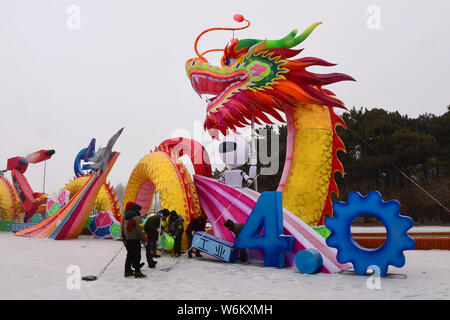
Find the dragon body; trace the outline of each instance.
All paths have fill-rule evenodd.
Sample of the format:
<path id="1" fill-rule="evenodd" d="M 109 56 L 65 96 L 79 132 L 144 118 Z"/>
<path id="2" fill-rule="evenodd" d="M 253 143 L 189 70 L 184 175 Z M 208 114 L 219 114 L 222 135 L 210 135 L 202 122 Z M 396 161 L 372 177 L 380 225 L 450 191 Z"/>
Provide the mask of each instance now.
<path id="1" fill-rule="evenodd" d="M 125 210 L 126 204 L 130 201 L 138 203 L 142 207 L 141 212 L 142 214 L 150 212 L 152 205 L 155 193 L 158 195 L 161 207 L 177 213 L 184 219 L 184 228 L 186 229 L 192 219 L 197 218 L 202 212 L 196 189 L 193 180 L 186 167 L 179 158 L 184 155 L 190 156 L 196 173 L 211 177 L 211 168 L 208 164 L 210 159 L 201 160 L 197 157 L 207 157 L 206 151 L 201 145 L 194 141 L 186 138 L 175 138 L 164 141 L 151 152 L 142 157 L 131 173 L 125 190 L 122 210 Z M 183 236 L 181 245 L 183 250 L 189 249 L 187 238 Z"/>
<path id="2" fill-rule="evenodd" d="M 16 191 L 11 184 L 7 179 L 0 175 L 0 220 L 20 220 L 23 210 L 21 207 L 19 198 Z"/>
<path id="3" fill-rule="evenodd" d="M 303 51 L 291 49 L 307 38 L 314 28 L 321 23 L 316 23 L 297 36 L 296 29 L 280 40 L 232 39 L 223 51 L 221 66 L 213 66 L 197 50 L 198 37 L 195 47 L 198 57 L 186 61 L 186 71 L 193 88 L 200 96 L 208 95 L 206 116 L 204 127 L 214 137 L 227 134 L 229 130 L 235 131 L 250 124 L 252 117 L 257 124 L 273 124 L 268 115 L 288 125 L 288 141 L 286 151 L 286 160 L 278 190 L 283 192 L 283 206 L 310 225 L 322 224 L 326 214 L 332 215 L 332 209 L 330 196 L 332 192 L 339 193 L 334 177 L 335 172 L 343 172 L 343 167 L 337 156 L 337 150 L 345 151 L 344 145 L 336 133 L 336 126 L 346 127 L 342 119 L 334 113 L 333 108 L 345 108 L 343 103 L 335 97 L 332 92 L 323 87 L 341 81 L 354 79 L 347 75 L 339 73 L 325 74 L 312 73 L 306 69 L 312 66 L 331 66 L 335 65 L 317 58 L 307 57 L 293 59 Z M 241 16 L 240 22 L 245 19 Z"/>

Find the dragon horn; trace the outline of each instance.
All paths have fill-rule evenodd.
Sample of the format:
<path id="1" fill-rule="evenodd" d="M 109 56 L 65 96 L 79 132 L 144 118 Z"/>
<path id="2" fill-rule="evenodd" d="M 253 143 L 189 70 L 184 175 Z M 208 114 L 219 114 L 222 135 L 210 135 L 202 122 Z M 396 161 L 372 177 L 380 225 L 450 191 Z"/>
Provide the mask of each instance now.
<path id="1" fill-rule="evenodd" d="M 286 48 L 284 49 L 286 49 L 294 47 L 304 41 L 312 32 L 318 25 L 322 24 L 322 22 L 317 22 L 319 23 L 315 23 L 308 28 L 301 34 L 297 37 L 295 37 L 298 31 L 295 29 L 292 31 L 285 37 L 281 39 L 277 40 L 266 40 L 266 44 L 265 45 L 266 49 Z"/>

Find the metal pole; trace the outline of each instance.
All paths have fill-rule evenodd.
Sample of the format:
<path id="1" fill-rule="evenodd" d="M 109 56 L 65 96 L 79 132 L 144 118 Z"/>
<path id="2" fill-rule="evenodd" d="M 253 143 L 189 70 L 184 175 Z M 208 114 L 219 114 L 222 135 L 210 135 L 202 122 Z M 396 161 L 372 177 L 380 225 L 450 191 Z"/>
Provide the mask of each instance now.
<path id="1" fill-rule="evenodd" d="M 251 126 L 251 159 L 250 163 L 253 164 L 257 165 L 257 158 L 256 143 L 254 125 L 254 115 L 252 111 Z M 257 174 L 254 180 L 254 187 L 255 191 L 258 191 L 257 176 Z"/>
<path id="2" fill-rule="evenodd" d="M 44 170 L 43 185 L 43 193 L 45 193 L 45 187 L 46 171 L 46 159 L 44 162 Z"/>

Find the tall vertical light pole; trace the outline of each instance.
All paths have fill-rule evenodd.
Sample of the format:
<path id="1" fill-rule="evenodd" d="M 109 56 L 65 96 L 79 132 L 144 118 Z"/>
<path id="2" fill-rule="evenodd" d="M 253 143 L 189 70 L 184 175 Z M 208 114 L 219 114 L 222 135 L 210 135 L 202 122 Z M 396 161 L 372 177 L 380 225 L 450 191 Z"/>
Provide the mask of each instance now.
<path id="1" fill-rule="evenodd" d="M 43 185 L 43 193 L 45 193 L 45 184 L 46 180 L 45 182 L 46 176 L 46 161 L 48 160 L 45 160 L 44 163 L 44 170 Z"/>
<path id="2" fill-rule="evenodd" d="M 257 166 L 257 157 L 256 140 L 256 136 L 254 126 L 254 115 L 252 111 L 251 126 L 251 140 L 250 165 L 254 165 Z M 255 191 L 258 191 L 257 178 L 257 173 L 256 176 L 254 180 L 254 187 Z"/>

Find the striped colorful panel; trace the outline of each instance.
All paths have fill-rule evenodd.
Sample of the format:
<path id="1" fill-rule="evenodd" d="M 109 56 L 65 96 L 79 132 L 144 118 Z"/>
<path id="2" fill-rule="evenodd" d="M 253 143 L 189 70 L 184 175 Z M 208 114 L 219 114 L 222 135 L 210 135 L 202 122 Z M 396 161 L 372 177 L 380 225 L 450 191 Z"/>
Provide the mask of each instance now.
<path id="1" fill-rule="evenodd" d="M 19 231 L 14 235 L 37 238 L 46 238 L 58 240 L 78 238 L 85 224 L 94 205 L 95 200 L 111 169 L 120 154 L 115 151 L 109 161 L 106 172 L 98 172 L 90 177 L 85 184 L 55 215 L 32 227 Z"/>

